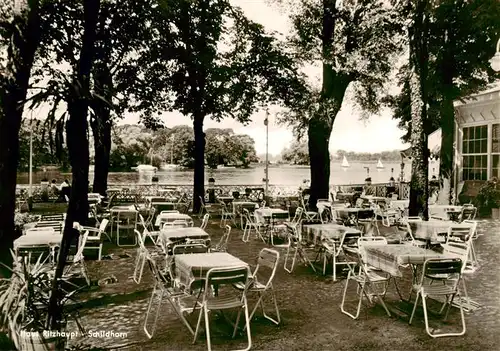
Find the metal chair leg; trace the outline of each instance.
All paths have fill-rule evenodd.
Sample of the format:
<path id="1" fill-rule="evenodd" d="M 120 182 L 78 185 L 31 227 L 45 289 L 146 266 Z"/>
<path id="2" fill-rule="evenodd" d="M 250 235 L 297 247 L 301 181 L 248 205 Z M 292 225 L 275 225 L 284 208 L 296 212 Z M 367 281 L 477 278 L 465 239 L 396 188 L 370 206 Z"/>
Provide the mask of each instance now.
<path id="1" fill-rule="evenodd" d="M 148 318 L 151 311 L 153 301 L 157 292 L 156 286 L 155 286 L 150 299 L 143 329 L 149 339 L 153 337 L 156 327 L 157 322 L 161 308 L 163 297 L 163 291 L 159 296 L 159 300 L 155 315 L 154 322 L 151 332 L 147 330 L 147 323 L 149 318 Z"/>

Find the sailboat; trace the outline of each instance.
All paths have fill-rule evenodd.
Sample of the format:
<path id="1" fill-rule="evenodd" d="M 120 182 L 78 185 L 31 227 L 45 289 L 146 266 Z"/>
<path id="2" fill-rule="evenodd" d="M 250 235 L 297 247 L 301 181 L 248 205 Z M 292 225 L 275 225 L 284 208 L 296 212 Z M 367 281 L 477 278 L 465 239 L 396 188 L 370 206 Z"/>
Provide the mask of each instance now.
<path id="1" fill-rule="evenodd" d="M 343 160 L 341 166 L 344 171 L 346 171 L 350 166 L 345 156 L 344 155 Z"/>
<path id="2" fill-rule="evenodd" d="M 379 171 L 385 168 L 380 159 L 379 159 L 376 167 L 378 171 Z"/>

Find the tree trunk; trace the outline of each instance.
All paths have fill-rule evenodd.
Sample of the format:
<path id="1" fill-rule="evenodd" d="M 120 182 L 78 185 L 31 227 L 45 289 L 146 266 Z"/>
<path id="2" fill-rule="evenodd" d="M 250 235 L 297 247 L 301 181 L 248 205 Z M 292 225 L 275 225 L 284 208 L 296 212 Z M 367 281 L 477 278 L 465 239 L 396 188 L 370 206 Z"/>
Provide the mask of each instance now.
<path id="1" fill-rule="evenodd" d="M 316 204 L 318 199 L 329 198 L 330 163 L 329 142 L 332 129 L 335 118 L 340 109 L 347 88 L 350 82 L 350 77 L 336 73 L 330 63 L 334 55 L 334 39 L 336 19 L 336 1 L 332 0 L 323 0 L 322 4 L 323 8 L 322 27 L 322 55 L 324 61 L 322 67 L 322 88 L 319 108 L 315 115 L 309 120 L 308 129 L 308 147 L 310 164 L 311 180 L 309 206 L 311 210 L 316 210 Z"/>
<path id="2" fill-rule="evenodd" d="M 16 179 L 19 155 L 19 134 L 27 91 L 35 54 L 40 41 L 40 28 L 39 1 L 33 0 L 29 4 L 25 14 L 16 14 L 14 21 L 16 25 L 8 51 L 7 62 L 0 76 L 0 213 L 0 262 L 8 267 L 12 266 L 12 257 L 10 251 L 13 247 L 14 236 L 14 223 Z M 0 276 L 10 276 L 10 271 L 0 264 Z"/>
<path id="3" fill-rule="evenodd" d="M 441 141 L 439 173 L 440 189 L 438 203 L 447 205 L 451 204 L 453 184 L 453 163 L 454 151 L 453 147 L 455 127 L 454 118 L 454 112 L 453 99 L 447 97 L 442 101 L 441 116 Z"/>
<path id="4" fill-rule="evenodd" d="M 204 188 L 204 175 L 205 153 L 205 134 L 203 131 L 203 124 L 204 116 L 200 114 L 195 116 L 193 124 L 194 128 L 194 177 L 193 200 L 193 213 L 199 212 L 201 205 L 201 201 L 200 197 L 204 198 L 205 193 Z"/>
<path id="5" fill-rule="evenodd" d="M 445 32 L 445 36 L 443 46 L 443 56 L 438 74 L 439 74 L 443 85 L 441 106 L 440 107 L 441 139 L 439 175 L 440 190 L 438 200 L 438 204 L 450 205 L 452 200 L 452 190 L 454 186 L 454 170 L 453 166 L 454 152 L 453 144 L 454 142 L 455 122 L 453 101 L 455 100 L 453 78 L 456 74 L 456 64 L 453 52 L 456 45 L 456 41 L 454 35 L 455 32 L 449 23 L 449 28 Z"/>
<path id="6" fill-rule="evenodd" d="M 85 226 L 88 216 L 89 207 L 88 202 L 88 192 L 89 144 L 87 136 L 87 118 L 89 102 L 89 84 L 94 54 L 94 45 L 96 37 L 96 27 L 100 4 L 100 0 L 85 0 L 84 5 L 84 30 L 79 62 L 76 73 L 74 77 L 72 94 L 67 102 L 68 106 L 69 118 L 66 125 L 67 143 L 72 171 L 72 188 L 67 213 L 61 246 L 49 303 L 47 325 L 48 330 L 60 330 L 62 319 L 60 302 L 62 297 L 62 292 L 59 288 L 59 280 L 62 276 L 71 244 L 78 236 L 78 232 L 72 227 L 75 221 Z"/>
<path id="7" fill-rule="evenodd" d="M 426 12 L 428 0 L 417 0 L 414 15 L 414 21 L 413 25 L 410 29 L 410 63 L 411 67 L 410 80 L 410 102 L 412 122 L 411 142 L 412 148 L 412 172 L 410 184 L 410 193 L 409 216 L 422 216 L 424 220 L 428 220 L 428 197 L 429 193 L 428 184 L 428 154 L 427 138 L 424 126 L 427 114 L 426 105 L 427 101 L 425 85 L 427 77 L 427 61 L 428 57 L 427 48 L 427 37 L 428 19 Z"/>
<path id="8" fill-rule="evenodd" d="M 91 120 L 90 124 L 92 129 L 94 140 L 94 149 L 95 153 L 94 162 L 95 166 L 94 170 L 93 191 L 106 197 L 107 185 L 107 181 L 109 170 L 109 165 L 111 146 L 111 133 L 112 121 L 110 115 L 110 105 L 112 97 L 112 78 L 108 66 L 104 63 L 97 73 L 94 82 L 95 93 L 107 100 L 95 99 L 92 103 L 95 116 Z"/>
<path id="9" fill-rule="evenodd" d="M 330 160 L 329 147 L 329 142 L 332 129 L 328 120 L 323 116 L 315 116 L 309 120 L 308 129 L 308 142 L 310 165 L 311 180 L 309 206 L 311 210 L 315 210 L 317 201 L 319 199 L 327 199 L 329 196 Z"/>

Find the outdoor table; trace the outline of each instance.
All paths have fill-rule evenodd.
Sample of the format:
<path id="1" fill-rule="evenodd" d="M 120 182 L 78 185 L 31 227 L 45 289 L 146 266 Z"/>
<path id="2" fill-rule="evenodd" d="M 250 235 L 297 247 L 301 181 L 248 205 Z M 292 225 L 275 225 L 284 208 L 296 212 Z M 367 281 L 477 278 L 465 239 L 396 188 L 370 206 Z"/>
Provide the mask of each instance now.
<path id="1" fill-rule="evenodd" d="M 375 196 L 369 195 L 363 195 L 359 197 L 366 200 L 367 200 L 374 203 L 381 202 L 387 202 L 388 199 L 384 197 Z"/>
<path id="2" fill-rule="evenodd" d="M 155 208 L 157 213 L 159 213 L 164 210 L 175 210 L 178 204 L 177 202 L 162 201 L 162 202 L 159 201 L 155 201 L 150 204 L 150 206 Z"/>
<path id="3" fill-rule="evenodd" d="M 463 206 L 443 205 L 429 205 L 429 217 L 437 217 L 447 219 L 456 219 L 461 212 L 462 212 Z"/>
<path id="4" fill-rule="evenodd" d="M 407 209 L 409 206 L 409 200 L 392 200 L 390 203 L 390 207 L 393 208 L 399 208 L 397 209 L 403 210 Z"/>
<path id="5" fill-rule="evenodd" d="M 345 201 L 352 202 L 353 198 L 356 194 L 357 193 L 344 193 L 338 192 L 336 195 L 336 199 L 339 201 Z"/>
<path id="6" fill-rule="evenodd" d="M 270 223 L 272 216 L 276 214 L 286 216 L 284 215 L 288 215 L 288 211 L 278 208 L 260 208 L 255 210 L 255 214 L 257 222 L 262 223 Z"/>
<path id="7" fill-rule="evenodd" d="M 14 241 L 14 250 L 16 250 L 20 247 L 53 247 L 60 246 L 62 239 L 62 234 L 49 229 L 45 231 L 36 231 L 30 232 L 28 231 L 26 235 L 23 235 Z"/>
<path id="8" fill-rule="evenodd" d="M 89 204 L 93 204 L 100 203 L 102 199 L 102 196 L 98 193 L 88 193 L 88 200 Z"/>
<path id="9" fill-rule="evenodd" d="M 134 205 L 129 205 L 131 206 L 115 206 L 111 207 L 110 212 L 113 213 L 118 214 L 116 213 L 123 212 L 136 211 L 136 209 Z"/>
<path id="10" fill-rule="evenodd" d="M 350 216 L 356 213 L 359 220 L 360 219 L 373 217 L 374 213 L 374 210 L 369 208 L 349 208 L 345 207 L 347 208 L 335 208 L 338 217 L 345 219 L 349 219 Z"/>
<path id="11" fill-rule="evenodd" d="M 147 205 L 151 206 L 151 205 L 167 203 L 176 203 L 178 199 L 172 196 L 146 196 L 145 199 Z"/>
<path id="12" fill-rule="evenodd" d="M 242 200 L 236 201 L 236 200 L 232 202 L 233 208 L 233 213 L 236 214 L 237 214 L 242 211 L 240 210 L 243 208 L 251 208 L 252 210 L 253 211 L 257 205 L 255 202 L 245 201 L 240 201 Z"/>
<path id="13" fill-rule="evenodd" d="M 189 215 L 181 213 L 160 213 L 156 218 L 155 223 L 155 227 L 161 227 L 162 224 L 166 222 L 171 222 L 177 220 L 182 220 L 186 221 L 189 225 L 193 226 L 193 220 Z"/>
<path id="14" fill-rule="evenodd" d="M 424 221 L 411 222 L 409 223 L 414 237 L 420 239 L 437 242 L 438 236 L 440 234 L 446 234 L 450 226 L 461 228 L 468 229 L 472 227 L 472 225 L 468 223 L 457 223 L 452 221 L 434 220 Z"/>
<path id="15" fill-rule="evenodd" d="M 227 204 L 233 201 L 234 199 L 234 197 L 230 196 L 218 196 L 217 199 L 225 203 L 226 204 Z"/>
<path id="16" fill-rule="evenodd" d="M 209 242 L 210 238 L 209 234 L 204 230 L 198 227 L 187 227 L 183 228 L 162 228 L 159 234 L 158 238 L 162 244 L 174 243 L 178 243 L 186 240 L 187 239 L 203 239 L 207 242 Z"/>
<path id="17" fill-rule="evenodd" d="M 182 285 L 187 287 L 191 286 L 194 282 L 199 282 L 204 280 L 209 270 L 213 268 L 225 268 L 239 266 L 248 266 L 247 263 L 228 253 L 224 252 L 215 252 L 213 253 L 183 254 L 175 255 L 175 275 L 178 282 Z"/>
<path id="18" fill-rule="evenodd" d="M 324 240 L 331 239 L 329 240 L 339 241 L 344 233 L 357 233 L 361 234 L 361 232 L 357 229 L 338 224 L 332 223 L 328 223 L 324 224 L 304 224 L 302 227 L 302 235 L 303 239 L 316 245 L 320 244 Z"/>
<path id="19" fill-rule="evenodd" d="M 443 254 L 431 250 L 409 245 L 400 244 L 374 245 L 365 244 L 365 260 L 368 265 L 381 270 L 390 274 L 401 278 L 402 274 L 399 267 L 409 264 L 414 265 L 423 265 L 426 260 L 431 259 L 438 259 L 448 257 Z"/>

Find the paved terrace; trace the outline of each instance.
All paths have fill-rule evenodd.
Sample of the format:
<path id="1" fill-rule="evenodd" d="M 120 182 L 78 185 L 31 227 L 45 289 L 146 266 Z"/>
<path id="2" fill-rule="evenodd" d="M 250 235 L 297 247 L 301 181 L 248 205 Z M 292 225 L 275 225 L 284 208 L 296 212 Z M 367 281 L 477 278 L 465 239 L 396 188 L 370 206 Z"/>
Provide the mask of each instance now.
<path id="1" fill-rule="evenodd" d="M 283 322 L 277 327 L 259 316 L 259 311 L 252 323 L 253 346 L 254 350 L 419 350 L 497 350 L 500 343 L 500 221 L 482 220 L 478 227 L 481 234 L 476 243 L 480 266 L 476 273 L 466 276 L 469 295 L 472 299 L 482 304 L 481 308 L 466 314 L 467 334 L 462 337 L 432 339 L 425 332 L 422 310 L 418 308 L 416 318 L 412 325 L 408 325 L 408 315 L 401 311 L 411 312 L 411 305 L 398 302 L 395 291 L 391 288 L 386 299 L 393 311 L 398 312 L 392 317 L 388 317 L 380 305 L 370 307 L 364 306 L 359 320 L 353 320 L 340 312 L 340 305 L 345 279 L 334 282 L 330 277 L 315 273 L 308 267 L 299 265 L 291 275 L 282 269 L 284 255 L 282 251 L 281 263 L 274 283 Z M 119 249 L 109 246 L 104 253 L 114 258 L 88 262 L 93 281 L 113 275 L 118 281 L 100 287 L 96 286 L 82 296 L 83 304 L 80 311 L 86 330 L 123 332 L 128 334 L 126 338 L 100 338 L 80 337 L 71 341 L 71 345 L 82 349 L 169 350 L 207 350 L 203 331 L 195 345 L 190 334 L 166 301 L 163 305 L 155 336 L 150 341 L 144 334 L 142 327 L 153 282 L 152 277 L 146 266 L 141 284 L 135 284 L 131 277 L 134 269 L 135 249 Z M 241 230 L 233 229 L 228 247 L 228 252 L 254 265 L 256 254 L 266 245 L 256 240 L 246 243 L 241 242 Z M 220 332 L 225 324 L 212 319 L 213 331 L 213 348 L 224 350 L 240 348 L 245 345 L 245 337 L 240 335 L 233 340 Z M 217 241 L 222 233 L 217 221 L 213 220 L 206 229 Z M 458 310 L 453 308 L 448 321 L 452 327 L 457 325 Z M 410 272 L 406 272 L 406 281 L 401 282 L 403 289 L 409 287 Z M 384 228 L 387 237 L 400 235 L 389 228 Z"/>

